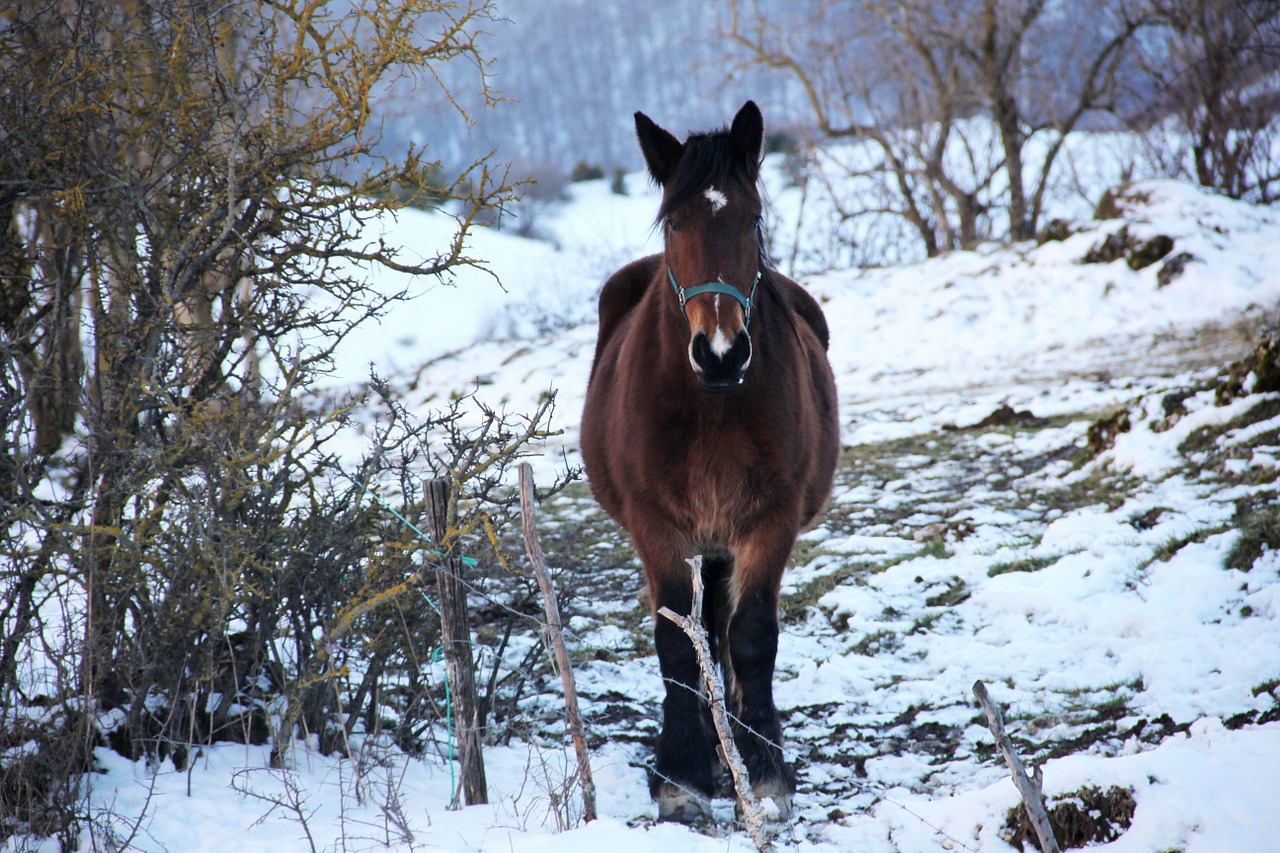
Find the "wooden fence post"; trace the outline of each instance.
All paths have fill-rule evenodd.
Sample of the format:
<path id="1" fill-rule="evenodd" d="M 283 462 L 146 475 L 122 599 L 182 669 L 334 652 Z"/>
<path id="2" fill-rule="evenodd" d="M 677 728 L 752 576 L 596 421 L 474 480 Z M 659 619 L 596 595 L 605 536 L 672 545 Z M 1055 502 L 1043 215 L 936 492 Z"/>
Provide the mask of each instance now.
<path id="1" fill-rule="evenodd" d="M 442 644 L 452 702 L 461 780 L 460 791 L 455 791 L 451 809 L 459 806 L 459 794 L 463 794 L 467 805 L 487 803 L 487 788 L 478 721 L 479 714 L 465 586 L 462 581 L 462 564 L 457 558 L 442 553 L 437 559 L 436 578 L 441 618 Z M 432 479 L 426 483 L 426 505 L 434 543 L 443 552 L 447 542 L 450 493 L 450 482 L 446 479 Z"/>
<path id="2" fill-rule="evenodd" d="M 577 758 L 584 805 L 584 821 L 589 822 L 597 818 L 595 788 L 591 770 L 584 726 L 579 707 L 574 675 L 563 637 L 563 628 L 556 598 L 536 530 L 532 468 L 527 462 L 519 465 L 519 483 L 525 547 L 542 594 L 548 622 L 548 634 L 560 671 L 565 697 L 567 721 Z"/>

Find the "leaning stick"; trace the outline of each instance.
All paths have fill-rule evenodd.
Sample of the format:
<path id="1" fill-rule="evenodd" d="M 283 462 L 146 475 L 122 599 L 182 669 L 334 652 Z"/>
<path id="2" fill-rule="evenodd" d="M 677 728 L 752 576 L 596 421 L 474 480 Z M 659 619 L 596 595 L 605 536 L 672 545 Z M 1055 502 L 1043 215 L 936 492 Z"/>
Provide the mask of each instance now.
<path id="1" fill-rule="evenodd" d="M 1061 853 L 1053 832 L 1043 802 L 1039 785 L 1029 779 L 1021 762 L 1016 754 L 1012 743 L 1005 730 L 1000 711 L 991 698 L 983 682 L 979 679 L 973 686 L 973 692 L 984 711 L 990 728 L 1011 772 L 1015 785 L 1020 793 L 1028 816 L 1039 840 L 1042 853 Z"/>
<path id="2" fill-rule="evenodd" d="M 548 634 L 559 668 L 565 696 L 567 722 L 574 745 L 582 787 L 585 821 L 589 822 L 597 818 L 595 790 L 582 718 L 579 709 L 574 675 L 564 641 L 562 624 L 558 606 L 536 530 L 535 523 L 532 469 L 528 463 L 521 463 L 519 467 L 520 497 L 525 547 L 541 591 L 548 624 Z"/>
<path id="3" fill-rule="evenodd" d="M 765 815 L 748 782 L 748 772 L 733 739 L 725 706 L 723 684 L 712 659 L 708 636 L 700 617 L 703 611 L 704 591 L 701 568 L 703 559 L 700 555 L 687 560 L 692 570 L 693 598 L 691 616 L 682 616 L 663 606 L 658 612 L 681 628 L 691 640 L 707 690 L 712 716 L 723 754 L 729 767 L 748 831 L 759 853 L 770 853 L 774 850 L 765 832 Z"/>

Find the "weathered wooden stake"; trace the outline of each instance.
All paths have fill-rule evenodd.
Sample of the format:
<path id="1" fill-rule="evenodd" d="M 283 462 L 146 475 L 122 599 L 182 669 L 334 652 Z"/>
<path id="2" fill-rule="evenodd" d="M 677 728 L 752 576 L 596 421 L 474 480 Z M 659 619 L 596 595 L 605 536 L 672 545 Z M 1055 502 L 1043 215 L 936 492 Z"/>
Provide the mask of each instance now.
<path id="1" fill-rule="evenodd" d="M 676 624 L 691 639 L 706 688 L 713 721 L 725 760 L 729 767 L 749 834 L 759 853 L 770 853 L 774 849 L 766 834 L 766 817 L 749 783 L 748 771 L 733 738 L 725 705 L 723 684 L 712 657 L 707 632 L 701 621 L 704 593 L 702 574 L 702 555 L 688 559 L 692 571 L 693 599 L 690 616 L 679 615 L 665 606 L 658 613 Z"/>
<path id="2" fill-rule="evenodd" d="M 591 821 L 597 818 L 595 788 L 591 770 L 584 726 L 579 708 L 574 675 L 564 641 L 562 624 L 554 591 L 536 530 L 532 469 L 528 463 L 521 463 L 519 467 L 520 495 L 525 547 L 541 591 L 548 623 L 548 633 L 560 673 L 565 696 L 567 722 L 575 748 L 582 787 L 585 821 Z"/>
<path id="3" fill-rule="evenodd" d="M 991 698 L 983 682 L 979 679 L 973 686 L 973 692 L 984 711 L 990 728 L 1010 770 L 1016 787 L 1020 793 L 1029 819 L 1038 837 L 1042 853 L 1061 853 L 1052 830 L 1043 802 L 1039 784 L 1032 782 L 1015 752 L 1013 745 L 1005 730 L 1000 710 Z"/>
<path id="4" fill-rule="evenodd" d="M 454 557 L 441 554 L 436 572 L 436 579 L 441 617 L 442 644 L 452 700 L 461 779 L 461 791 L 455 791 L 451 809 L 459 806 L 459 794 L 463 794 L 467 805 L 487 803 L 487 787 L 479 727 L 479 713 L 465 587 L 462 581 L 461 562 Z M 426 505 L 434 544 L 443 551 L 447 543 L 450 490 L 448 479 L 431 479 L 426 484 Z"/>

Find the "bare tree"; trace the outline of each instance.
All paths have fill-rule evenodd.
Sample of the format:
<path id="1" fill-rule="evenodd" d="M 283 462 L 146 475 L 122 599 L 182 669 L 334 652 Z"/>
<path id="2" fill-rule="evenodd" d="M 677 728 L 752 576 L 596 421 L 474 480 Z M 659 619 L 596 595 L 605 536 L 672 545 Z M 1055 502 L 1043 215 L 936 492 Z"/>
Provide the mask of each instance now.
<path id="1" fill-rule="evenodd" d="M 1146 19 L 1131 13 L 1124 2 L 1088 0 L 1086 10 L 1076 3 L 1069 14 L 1046 0 L 974 0 L 958 3 L 809 0 L 800 13 L 747 0 L 735 0 L 723 27 L 749 65 L 769 67 L 789 77 L 808 106 L 820 140 L 859 140 L 875 154 L 858 160 L 850 171 L 879 180 L 879 188 L 861 211 L 895 213 L 911 225 L 928 256 L 996 236 L 1017 240 L 1033 236 L 1044 210 L 1046 195 L 1065 137 L 1091 114 L 1109 111 L 1128 44 Z"/>
<path id="2" fill-rule="evenodd" d="M 1231 197 L 1268 203 L 1280 196 L 1280 7 L 1269 0 L 1151 0 L 1151 12 L 1159 25 L 1158 38 L 1150 41 L 1142 52 L 1143 67 L 1153 80 L 1154 99 L 1138 116 L 1149 127 L 1168 115 L 1174 119 L 1176 134 L 1184 140 L 1189 165 L 1175 152 L 1170 171 L 1186 173 L 1203 186 L 1220 189 Z"/>

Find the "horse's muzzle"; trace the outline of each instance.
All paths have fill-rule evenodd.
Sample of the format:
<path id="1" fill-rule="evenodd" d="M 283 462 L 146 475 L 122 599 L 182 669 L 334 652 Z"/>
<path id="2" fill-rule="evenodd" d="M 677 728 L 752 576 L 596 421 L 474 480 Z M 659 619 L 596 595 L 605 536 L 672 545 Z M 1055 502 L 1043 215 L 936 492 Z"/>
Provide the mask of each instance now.
<path id="1" fill-rule="evenodd" d="M 745 329 L 740 329 L 730 342 L 718 331 L 714 339 L 699 331 L 694 335 L 689 348 L 689 358 L 702 390 L 709 393 L 732 393 L 745 388 L 745 373 L 751 359 L 751 340 Z"/>

